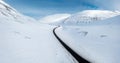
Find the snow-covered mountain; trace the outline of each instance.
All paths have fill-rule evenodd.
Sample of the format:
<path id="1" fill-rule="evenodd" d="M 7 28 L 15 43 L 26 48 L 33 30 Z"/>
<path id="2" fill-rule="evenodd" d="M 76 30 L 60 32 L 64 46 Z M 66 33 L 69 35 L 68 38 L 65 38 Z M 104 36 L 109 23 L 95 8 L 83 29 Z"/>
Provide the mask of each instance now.
<path id="1" fill-rule="evenodd" d="M 46 23 L 49 24 L 61 21 L 71 16 L 71 14 L 53 14 L 55 15 L 50 15 L 40 19 L 39 21 L 42 23 Z"/>
<path id="2" fill-rule="evenodd" d="M 99 21 L 107 19 L 113 17 L 120 15 L 120 12 L 119 11 L 115 11 L 101 10 L 87 10 L 80 12 L 73 15 L 58 23 L 61 24 L 73 25 L 77 25 L 90 23 L 95 21 Z"/>
<path id="3" fill-rule="evenodd" d="M 7 4 L 2 0 L 0 0 L 0 19 L 9 20 L 11 20 L 22 23 L 29 21 L 30 23 L 30 21 L 34 21 L 36 20 L 32 18 L 27 16 L 23 15 L 9 5 Z"/>
<path id="4" fill-rule="evenodd" d="M 4 2 L 2 1 L 4 0 L 0 0 L 0 63 L 78 63 L 78 61 L 63 47 L 59 41 L 55 36 L 53 32 L 56 26 L 53 26 L 45 24 L 41 24 L 38 22 L 34 22 L 35 20 L 29 17 L 23 15 L 17 11 L 9 5 Z M 81 56 L 92 63 L 120 63 L 119 59 L 120 59 L 120 34 L 120 20 L 119 11 L 111 12 L 113 11 L 93 10 L 88 10 L 73 15 L 73 16 L 66 14 L 61 15 L 61 14 L 50 16 L 47 17 L 40 21 L 47 21 L 44 23 L 52 23 L 54 22 L 68 25 L 69 24 L 79 25 L 80 23 L 85 22 L 85 24 L 89 22 L 94 21 L 96 22 L 94 26 L 87 26 L 89 25 L 83 26 L 63 26 L 56 29 L 55 32 L 61 40 L 63 40 L 65 44 L 66 44 L 72 49 L 79 55 Z M 98 24 L 102 24 L 102 25 L 98 25 Z M 109 18 L 112 17 L 114 18 Z"/>

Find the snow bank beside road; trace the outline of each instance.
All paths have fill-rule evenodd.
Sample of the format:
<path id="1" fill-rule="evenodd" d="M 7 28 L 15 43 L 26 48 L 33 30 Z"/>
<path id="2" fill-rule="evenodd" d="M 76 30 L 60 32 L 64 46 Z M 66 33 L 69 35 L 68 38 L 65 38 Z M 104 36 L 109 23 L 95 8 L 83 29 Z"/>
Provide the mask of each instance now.
<path id="1" fill-rule="evenodd" d="M 119 37 L 120 31 L 120 26 L 116 25 L 118 26 L 88 26 L 73 28 L 75 27 L 71 28 L 60 28 L 56 30 L 57 35 L 68 45 L 79 54 L 84 58 L 88 59 L 88 61 L 95 63 L 120 63 L 119 59 L 120 57 L 119 58 L 120 54 L 119 55 L 120 51 L 120 44 L 119 46 L 120 42 L 120 37 L 119 39 L 120 35 Z M 87 31 L 87 35 L 86 33 Z"/>
<path id="2" fill-rule="evenodd" d="M 29 23 L 25 24 L 21 24 L 17 22 L 11 21 L 4 21 L 6 22 L 1 22 L 0 25 L 0 52 L 1 50 L 0 55 L 0 63 L 77 63 L 75 59 L 66 51 L 54 36 L 52 32 L 52 31 L 54 27 L 52 26 L 45 25 L 43 24 Z"/>
<path id="3" fill-rule="evenodd" d="M 119 26 L 120 22 L 120 18 L 119 18 L 120 16 L 119 16 L 105 20 L 102 21 L 107 22 L 102 24 L 97 25 L 97 21 L 96 24 L 96 25 L 83 24 L 85 25 L 83 26 L 65 26 L 57 29 L 56 32 L 59 37 L 70 47 L 74 50 L 80 55 L 84 58 L 88 59 L 88 61 L 95 63 L 120 63 L 119 59 L 120 57 L 120 49 L 119 51 L 120 47 L 120 24 Z"/>

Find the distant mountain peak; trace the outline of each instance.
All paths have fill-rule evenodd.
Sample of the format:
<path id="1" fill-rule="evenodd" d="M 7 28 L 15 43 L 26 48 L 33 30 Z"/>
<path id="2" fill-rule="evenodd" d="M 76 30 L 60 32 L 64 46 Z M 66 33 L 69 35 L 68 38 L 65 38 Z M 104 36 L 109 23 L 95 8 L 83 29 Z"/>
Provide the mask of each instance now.
<path id="1" fill-rule="evenodd" d="M 57 14 L 49 15 L 45 17 L 40 19 L 39 21 L 43 23 L 48 23 L 49 24 L 61 21 L 71 16 L 71 14 L 63 13 L 65 14 Z"/>
<path id="2" fill-rule="evenodd" d="M 113 17 L 119 15 L 120 15 L 120 12 L 119 11 L 115 11 L 101 10 L 84 10 L 86 11 L 79 12 L 75 14 L 70 17 L 67 18 L 61 23 L 66 24 L 75 24 L 88 23 L 95 21 L 99 21 L 102 20 Z"/>

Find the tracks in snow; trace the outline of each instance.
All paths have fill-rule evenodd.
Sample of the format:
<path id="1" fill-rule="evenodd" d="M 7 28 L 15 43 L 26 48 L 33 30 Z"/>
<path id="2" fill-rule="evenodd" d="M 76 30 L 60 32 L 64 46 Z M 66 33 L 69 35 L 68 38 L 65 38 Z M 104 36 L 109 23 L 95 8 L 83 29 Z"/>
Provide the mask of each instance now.
<path id="1" fill-rule="evenodd" d="M 65 43 L 65 42 L 60 39 L 57 35 L 55 31 L 57 28 L 60 28 L 58 27 L 57 27 L 53 29 L 53 33 L 58 40 L 67 51 L 80 63 L 90 63 L 90 62 L 83 58 L 79 55 L 66 44 Z"/>

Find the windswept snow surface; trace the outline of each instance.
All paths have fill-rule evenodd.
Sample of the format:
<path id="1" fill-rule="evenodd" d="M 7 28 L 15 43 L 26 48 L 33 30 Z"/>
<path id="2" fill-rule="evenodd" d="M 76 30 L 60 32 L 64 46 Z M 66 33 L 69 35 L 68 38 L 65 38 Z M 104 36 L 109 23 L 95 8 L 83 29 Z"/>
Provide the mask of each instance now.
<path id="1" fill-rule="evenodd" d="M 64 48 L 58 41 L 54 35 L 53 35 L 52 31 L 54 27 L 55 26 L 51 26 L 43 24 L 39 24 L 39 23 L 34 21 L 34 19 L 27 17 L 19 13 L 8 5 L 1 0 L 0 1 L 0 63 L 78 63 Z"/>
<path id="2" fill-rule="evenodd" d="M 39 21 L 43 23 L 52 24 L 56 23 L 57 22 L 61 21 L 71 16 L 71 14 L 53 14 L 55 15 L 50 15 L 40 19 Z"/>
<path id="3" fill-rule="evenodd" d="M 119 33 L 120 35 L 120 16 L 116 16 L 118 17 L 115 17 L 108 19 L 102 21 L 108 22 L 105 24 L 94 25 L 90 25 L 86 24 L 85 26 L 67 26 L 61 27 L 56 30 L 57 35 L 69 46 L 77 52 L 77 53 L 93 63 L 120 63 L 120 37 Z"/>
<path id="4" fill-rule="evenodd" d="M 56 23 L 58 24 L 65 25 L 78 25 L 85 24 L 98 21 L 102 20 L 113 17 L 120 15 L 120 12 L 119 11 L 115 11 L 101 10 L 86 10 L 81 12 L 80 12 L 73 15 L 60 22 Z"/>
<path id="5" fill-rule="evenodd" d="M 35 23 L 23 24 L 15 22 L 11 22 L 13 21 L 9 22 L 0 22 L 0 31 L 1 29 L 0 34 L 0 63 L 77 63 L 77 62 L 62 46 L 54 36 L 52 32 L 52 31 L 54 27 L 46 25 L 43 25 Z"/>

